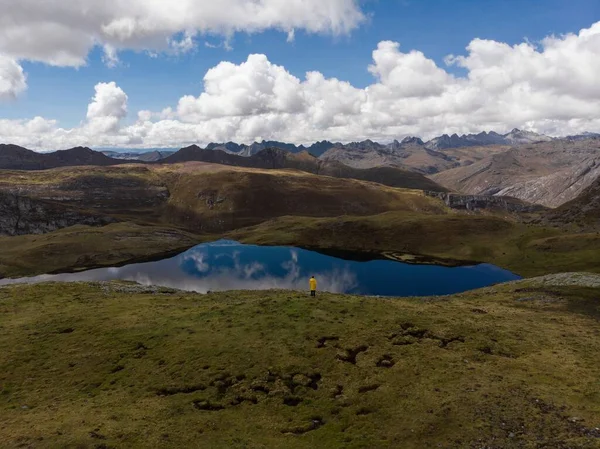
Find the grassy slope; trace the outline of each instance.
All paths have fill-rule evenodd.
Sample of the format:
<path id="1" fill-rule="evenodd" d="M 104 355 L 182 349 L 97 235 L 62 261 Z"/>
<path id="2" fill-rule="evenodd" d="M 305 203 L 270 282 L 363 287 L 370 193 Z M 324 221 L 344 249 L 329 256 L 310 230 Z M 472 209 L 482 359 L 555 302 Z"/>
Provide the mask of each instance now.
<path id="1" fill-rule="evenodd" d="M 446 214 L 450 211 L 441 201 L 425 196 L 421 191 L 393 188 L 368 182 L 319 176 L 294 171 L 274 170 L 255 170 L 237 169 L 206 173 L 200 176 L 196 173 L 172 172 L 163 176 L 171 194 L 165 219 L 180 226 L 205 232 L 224 232 L 259 223 L 277 217 L 289 215 L 304 217 L 333 217 L 341 215 L 366 216 L 393 210 L 404 211 L 418 211 L 431 214 Z"/>
<path id="2" fill-rule="evenodd" d="M 181 252 L 210 238 L 206 236 L 197 236 L 175 229 L 157 226 L 143 226 L 132 223 L 119 223 L 101 227 L 76 226 L 43 235 L 31 235 L 12 237 L 0 237 L 0 277 L 29 276 L 59 271 L 68 271 L 101 266 L 112 266 L 134 261 L 156 257 L 157 255 Z"/>
<path id="3" fill-rule="evenodd" d="M 600 406 L 598 353 L 600 349 L 599 291 L 582 288 L 514 291 L 524 285 L 497 287 L 444 299 L 375 299 L 324 294 L 315 300 L 294 292 L 231 292 L 204 296 L 173 291 L 153 292 L 128 284 L 49 284 L 0 288 L 0 419 L 5 446 L 73 448 L 100 447 L 205 447 L 217 448 L 306 447 L 356 448 L 397 447 L 598 448 L 599 444 Z M 346 349 L 365 348 L 351 364 Z"/>
<path id="4" fill-rule="evenodd" d="M 342 217 L 334 219 L 304 219 L 285 217 L 264 223 L 258 226 L 233 232 L 231 236 L 243 242 L 270 245 L 295 245 L 315 248 L 383 252 L 401 260 L 406 255 L 420 255 L 433 258 L 493 263 L 523 276 L 534 276 L 544 274 L 579 270 L 600 272 L 600 234 L 563 235 L 557 230 L 519 224 L 491 216 L 445 215 L 425 215 L 417 213 L 390 212 L 385 214 L 369 217 Z"/>
<path id="5" fill-rule="evenodd" d="M 439 200 L 425 196 L 419 191 L 390 188 L 373 183 L 317 176 L 296 171 L 249 169 L 197 163 L 162 166 L 77 167 L 37 172 L 4 171 L 0 184 L 0 188 L 28 187 L 31 196 L 60 198 L 60 203 L 110 214 L 127 222 L 105 228 L 71 228 L 40 236 L 0 238 L 0 276 L 30 275 L 50 271 L 119 264 L 136 258 L 183 249 L 201 241 L 224 236 L 240 239 L 247 242 L 394 253 L 423 255 L 426 259 L 439 258 L 495 263 L 525 276 L 576 270 L 598 271 L 600 266 L 600 235 L 570 235 L 542 227 L 527 227 L 500 216 L 464 215 L 449 209 Z M 196 235 L 174 230 L 170 239 L 161 239 L 161 231 L 172 226 L 186 229 Z"/>
<path id="6" fill-rule="evenodd" d="M 387 255 L 398 260 L 410 260 L 411 256 L 418 255 L 420 261 L 454 264 L 464 262 L 482 262 L 493 263 L 523 276 L 531 276 L 568 271 L 600 272 L 600 234 L 564 234 L 556 230 L 517 224 L 492 216 L 434 215 L 406 212 L 392 212 L 376 216 L 325 218 L 297 217 L 283 217 L 255 226 L 227 233 L 197 235 L 168 227 L 139 225 L 132 223 L 119 223 L 100 228 L 77 226 L 46 234 L 14 237 L 0 237 L 0 275 L 7 277 L 27 276 L 57 271 L 67 271 L 100 266 L 110 266 L 184 250 L 196 244 L 225 237 L 248 243 L 268 245 L 286 245 L 325 250 L 329 249 L 368 252 Z"/>

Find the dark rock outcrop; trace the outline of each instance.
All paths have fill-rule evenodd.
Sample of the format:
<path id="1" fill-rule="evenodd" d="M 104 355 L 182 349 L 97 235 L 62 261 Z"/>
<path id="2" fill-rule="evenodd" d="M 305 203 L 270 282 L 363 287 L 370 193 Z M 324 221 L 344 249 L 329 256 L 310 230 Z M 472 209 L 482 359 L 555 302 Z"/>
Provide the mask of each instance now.
<path id="1" fill-rule="evenodd" d="M 24 196 L 18 192 L 0 191 L 0 235 L 6 235 L 10 236 L 30 234 L 41 234 L 79 224 L 94 226 L 100 226 L 117 221 L 112 218 L 84 213 L 52 202 L 35 199 Z"/>
<path id="2" fill-rule="evenodd" d="M 453 193 L 431 192 L 424 192 L 429 196 L 437 198 L 443 201 L 449 207 L 453 209 L 472 211 L 484 210 L 482 209 L 501 210 L 516 213 L 531 213 L 545 211 L 546 207 L 527 203 L 516 198 L 480 195 L 462 195 Z"/>

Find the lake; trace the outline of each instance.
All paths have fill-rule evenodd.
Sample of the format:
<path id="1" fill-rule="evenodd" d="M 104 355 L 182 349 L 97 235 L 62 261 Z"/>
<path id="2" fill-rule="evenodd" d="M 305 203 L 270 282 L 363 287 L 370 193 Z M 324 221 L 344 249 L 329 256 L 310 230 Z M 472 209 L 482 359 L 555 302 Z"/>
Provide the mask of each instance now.
<path id="1" fill-rule="evenodd" d="M 309 277 L 313 275 L 318 279 L 318 290 L 339 293 L 380 296 L 423 296 L 452 294 L 513 280 L 520 279 L 517 275 L 489 264 L 453 268 L 429 265 L 415 265 L 386 260 L 359 261 L 342 259 L 312 251 L 289 247 L 267 247 L 241 244 L 233 241 L 222 240 L 216 242 L 199 245 L 175 257 L 155 262 L 133 264 L 121 267 L 95 269 L 78 273 L 47 275 L 18 279 L 0 279 L 0 285 L 54 281 L 67 282 L 121 280 L 134 281 L 144 285 L 156 285 L 203 293 L 211 291 L 238 290 L 261 290 L 274 289 L 307 290 Z"/>

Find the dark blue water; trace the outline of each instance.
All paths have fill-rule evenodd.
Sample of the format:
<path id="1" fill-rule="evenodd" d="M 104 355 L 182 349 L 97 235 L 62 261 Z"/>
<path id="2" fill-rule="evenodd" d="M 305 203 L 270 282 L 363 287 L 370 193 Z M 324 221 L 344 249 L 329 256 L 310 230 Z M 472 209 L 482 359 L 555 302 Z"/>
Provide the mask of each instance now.
<path id="1" fill-rule="evenodd" d="M 313 275 L 318 279 L 318 290 L 340 293 L 386 296 L 422 296 L 451 294 L 518 279 L 516 275 L 492 265 L 482 265 L 452 268 L 426 265 L 412 265 L 386 260 L 377 260 L 365 262 L 345 260 L 307 250 L 287 247 L 266 247 L 246 245 L 224 240 L 195 247 L 175 257 L 156 262 L 130 265 L 118 268 L 106 268 L 71 274 L 47 275 L 15 280 L 0 280 L 0 284 L 53 281 L 88 281 L 121 280 L 135 281 L 145 285 L 157 285 L 204 293 L 209 291 L 285 289 L 308 290 L 308 279 Z"/>

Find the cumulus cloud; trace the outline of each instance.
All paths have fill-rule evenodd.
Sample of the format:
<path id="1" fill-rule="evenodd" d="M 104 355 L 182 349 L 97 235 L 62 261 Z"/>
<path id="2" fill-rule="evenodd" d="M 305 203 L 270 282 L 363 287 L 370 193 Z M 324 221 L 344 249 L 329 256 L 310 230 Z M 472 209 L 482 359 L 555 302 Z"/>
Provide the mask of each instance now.
<path id="1" fill-rule="evenodd" d="M 292 74 L 284 67 L 274 64 L 264 55 L 251 55 L 241 64 L 222 62 L 205 73 L 203 91 L 181 98 L 179 102 L 158 112 L 140 110 L 134 123 L 122 124 L 127 108 L 127 95 L 113 83 L 98 85 L 84 126 L 70 130 L 57 128 L 56 123 L 39 119 L 35 125 L 25 121 L 0 121 L 0 140 L 37 147 L 37 134 L 30 129 L 45 125 L 44 140 L 59 149 L 74 144 L 135 147 L 176 146 L 231 140 L 246 143 L 261 139 L 308 143 L 324 139 L 344 142 L 369 138 L 382 141 L 412 135 L 430 138 L 442 133 L 466 133 L 484 130 L 506 131 L 518 127 L 552 135 L 561 135 L 590 131 L 600 131 L 600 85 L 596 79 L 600 69 L 600 22 L 575 34 L 548 37 L 538 44 L 527 42 L 512 46 L 496 41 L 473 39 L 463 55 L 451 55 L 446 58 L 446 65 L 457 65 L 465 70 L 466 76 L 457 76 L 419 51 L 404 51 L 398 43 L 386 41 L 380 43 L 373 53 L 373 61 L 369 68 L 374 77 L 373 83 L 365 88 L 358 88 L 347 82 L 313 71 L 300 78 Z M 129 34 L 124 24 L 122 33 Z"/>
<path id="2" fill-rule="evenodd" d="M 284 113 L 298 113 L 304 111 L 305 107 L 304 100 L 300 93 L 301 84 L 300 80 L 288 73 L 284 67 L 271 64 L 265 55 L 251 55 L 246 62 L 236 65 L 224 61 L 214 68 L 210 69 L 204 78 L 204 91 L 198 99 L 191 96 L 184 97 L 179 101 L 178 111 L 179 115 L 184 121 L 195 122 L 218 117 L 245 116 L 264 114 L 269 112 Z"/>
<path id="3" fill-rule="evenodd" d="M 100 83 L 95 86 L 96 93 L 88 107 L 86 128 L 90 130 L 92 134 L 113 133 L 118 130 L 120 121 L 127 115 L 127 102 L 128 98 L 124 91 L 113 82 L 108 83 Z"/>
<path id="4" fill-rule="evenodd" d="M 0 30 L 0 52 L 17 59 L 39 61 L 58 66 L 80 66 L 84 64 L 88 53 L 97 44 L 114 52 L 125 49 L 163 51 L 171 49 L 180 52 L 188 51 L 195 46 L 193 38 L 196 33 L 217 35 L 229 37 L 238 32 L 259 32 L 269 29 L 278 29 L 290 35 L 294 30 L 299 29 L 312 33 L 327 33 L 336 35 L 349 32 L 365 20 L 357 0 L 261 0 L 257 1 L 237 0 L 180 0 L 176 2 L 137 0 L 73 0 L 69 1 L 57 0 L 0 0 Z M 114 60 L 107 56 L 108 63 Z"/>
<path id="5" fill-rule="evenodd" d="M 14 99 L 14 98 L 27 89 L 25 74 L 21 66 L 13 59 L 0 54 L 0 100 Z"/>

